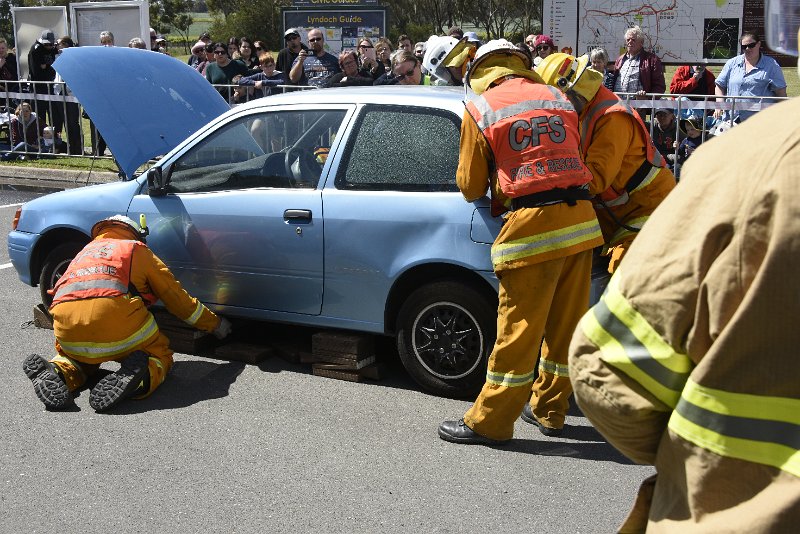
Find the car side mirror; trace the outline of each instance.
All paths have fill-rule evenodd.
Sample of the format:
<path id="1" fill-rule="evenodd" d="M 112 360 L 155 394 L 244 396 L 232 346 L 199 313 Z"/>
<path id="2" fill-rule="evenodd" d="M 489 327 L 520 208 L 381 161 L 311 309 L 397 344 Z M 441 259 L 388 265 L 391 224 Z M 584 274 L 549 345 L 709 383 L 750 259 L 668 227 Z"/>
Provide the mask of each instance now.
<path id="1" fill-rule="evenodd" d="M 147 172 L 148 192 L 151 197 L 160 197 L 166 195 L 166 185 L 165 185 L 161 167 L 155 166 L 150 168 Z"/>

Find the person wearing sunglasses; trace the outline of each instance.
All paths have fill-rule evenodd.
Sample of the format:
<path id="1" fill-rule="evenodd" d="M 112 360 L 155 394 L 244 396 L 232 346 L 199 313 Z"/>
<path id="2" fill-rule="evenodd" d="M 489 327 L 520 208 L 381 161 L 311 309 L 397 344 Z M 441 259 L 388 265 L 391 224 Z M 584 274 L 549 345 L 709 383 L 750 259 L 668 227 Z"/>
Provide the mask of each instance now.
<path id="1" fill-rule="evenodd" d="M 312 28 L 307 35 L 309 49 L 300 51 L 290 71 L 289 78 L 293 84 L 324 87 L 330 77 L 341 71 L 338 59 L 324 50 L 324 39 L 322 31 L 318 28 Z"/>
<path id="2" fill-rule="evenodd" d="M 551 37 L 547 35 L 538 35 L 535 40 L 532 52 L 534 55 L 534 66 L 536 66 L 546 57 L 556 51 L 555 45 Z"/>
<path id="3" fill-rule="evenodd" d="M 742 53 L 726 62 L 715 82 L 715 95 L 723 96 L 787 97 L 786 89 L 787 85 L 781 69 L 776 60 L 762 53 L 761 41 L 759 36 L 752 32 L 744 32 L 741 38 Z M 728 112 L 716 109 L 713 115 L 717 118 L 723 117 L 727 120 L 737 120 L 742 121 L 750 117 L 757 112 L 747 110 Z M 737 100 L 734 105 L 748 102 L 748 100 Z"/>
<path id="4" fill-rule="evenodd" d="M 431 85 L 431 79 L 429 75 L 422 75 L 420 62 L 412 52 L 403 50 L 398 52 L 393 56 L 392 63 L 392 70 L 398 85 Z"/>
<path id="5" fill-rule="evenodd" d="M 198 40 L 191 48 L 191 54 L 187 61 L 187 64 L 194 69 L 197 69 L 198 65 L 206 60 L 206 44 L 202 41 Z"/>
<path id="6" fill-rule="evenodd" d="M 525 39 L 525 44 L 527 48 L 528 48 L 532 55 L 536 55 L 536 46 L 535 42 L 539 35 L 535 34 L 529 34 Z"/>
<path id="7" fill-rule="evenodd" d="M 303 43 L 300 37 L 300 29 L 296 28 L 289 28 L 284 33 L 285 47 L 281 49 L 278 53 L 276 64 L 276 70 L 281 71 L 284 77 L 284 84 L 290 84 L 289 76 L 289 72 L 294 62 L 297 58 L 301 50 L 308 50 L 307 46 Z"/>
<path id="8" fill-rule="evenodd" d="M 228 48 L 225 43 L 215 43 L 214 50 L 215 63 L 209 63 L 206 67 L 206 78 L 211 84 L 216 86 L 217 89 L 226 101 L 230 101 L 232 94 L 232 89 L 230 86 L 233 82 L 234 77 L 239 76 L 243 76 L 247 74 L 247 67 L 240 61 L 232 61 L 228 53 Z"/>
<path id="9" fill-rule="evenodd" d="M 359 65 L 359 72 L 366 72 L 375 80 L 382 76 L 386 71 L 384 64 L 378 60 L 376 51 L 372 41 L 368 37 L 363 37 L 358 43 L 356 52 Z"/>

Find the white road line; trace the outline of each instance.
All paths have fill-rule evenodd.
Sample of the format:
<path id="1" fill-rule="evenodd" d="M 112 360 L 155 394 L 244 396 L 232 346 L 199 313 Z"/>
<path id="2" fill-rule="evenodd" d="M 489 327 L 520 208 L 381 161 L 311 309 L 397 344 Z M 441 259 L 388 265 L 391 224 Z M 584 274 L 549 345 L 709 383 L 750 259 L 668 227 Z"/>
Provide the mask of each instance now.
<path id="1" fill-rule="evenodd" d="M 14 204 L 0 205 L 0 209 L 4 208 L 17 207 L 24 205 L 21 203 L 16 203 L 18 204 Z"/>
<path id="2" fill-rule="evenodd" d="M 12 263 L 8 262 L 10 263 L 0 264 L 0 270 L 12 267 Z"/>

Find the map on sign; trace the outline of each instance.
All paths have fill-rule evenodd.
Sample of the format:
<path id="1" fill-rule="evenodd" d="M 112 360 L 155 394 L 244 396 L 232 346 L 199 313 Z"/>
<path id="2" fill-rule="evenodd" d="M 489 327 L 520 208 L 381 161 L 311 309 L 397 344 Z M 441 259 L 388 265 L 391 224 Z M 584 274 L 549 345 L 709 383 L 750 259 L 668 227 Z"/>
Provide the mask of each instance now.
<path id="1" fill-rule="evenodd" d="M 647 35 L 644 49 L 653 50 L 664 62 L 689 64 L 697 62 L 721 63 L 739 53 L 739 42 L 744 0 L 587 0 L 576 2 L 553 0 L 544 0 L 544 32 L 550 30 L 559 48 L 572 47 L 581 55 L 596 47 L 604 47 L 612 59 L 624 52 L 624 32 L 628 27 L 639 25 Z"/>

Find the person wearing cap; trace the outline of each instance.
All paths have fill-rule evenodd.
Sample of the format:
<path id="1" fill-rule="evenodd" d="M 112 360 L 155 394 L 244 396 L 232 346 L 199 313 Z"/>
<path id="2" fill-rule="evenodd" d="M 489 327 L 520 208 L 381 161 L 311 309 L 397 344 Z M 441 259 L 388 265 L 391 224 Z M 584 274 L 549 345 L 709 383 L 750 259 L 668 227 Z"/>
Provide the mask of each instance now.
<path id="1" fill-rule="evenodd" d="M 199 40 L 191 47 L 191 54 L 188 60 L 187 59 L 187 64 L 195 70 L 199 64 L 206 60 L 206 44 L 203 40 Z"/>
<path id="2" fill-rule="evenodd" d="M 481 46 L 482 43 L 477 33 L 472 31 L 464 32 L 464 37 L 469 43 L 477 48 L 477 47 Z"/>
<path id="3" fill-rule="evenodd" d="M 549 56 L 535 69 L 547 83 L 563 91 L 579 113 L 581 132 L 581 151 L 585 162 L 593 176 L 589 191 L 595 196 L 595 205 L 605 241 L 603 255 L 609 257 L 609 273 L 614 272 L 639 231 L 652 213 L 675 186 L 676 180 L 650 137 L 649 130 L 638 114 L 618 97 L 603 86 L 603 75 L 589 67 L 588 55 L 577 58 L 561 52 Z"/>
<path id="4" fill-rule="evenodd" d="M 55 36 L 52 30 L 47 29 L 42 31 L 40 36 L 32 46 L 28 54 L 29 79 L 33 82 L 54 82 L 56 77 L 56 72 L 52 66 L 56 58 Z M 50 103 L 46 100 L 39 99 L 33 101 L 35 113 L 43 123 L 51 123 L 53 118 L 50 109 Z M 34 94 L 52 94 L 53 88 L 51 83 L 32 83 L 32 90 Z"/>
<path id="5" fill-rule="evenodd" d="M 123 215 L 115 215 L 95 223 L 91 231 L 92 240 L 74 258 L 51 292 L 53 299 L 50 309 L 53 320 L 56 356 L 49 361 L 40 355 L 32 354 L 23 362 L 23 370 L 32 382 L 36 395 L 48 409 L 60 409 L 72 405 L 74 392 L 84 386 L 99 369 L 101 363 L 110 361 L 121 362 L 121 369 L 102 377 L 90 391 L 88 404 L 97 411 L 107 411 L 129 397 L 142 398 L 149 396 L 163 382 L 170 370 L 173 362 L 169 341 L 159 330 L 154 318 L 147 308 L 160 300 L 169 312 L 189 325 L 222 339 L 231 331 L 230 322 L 216 315 L 184 290 L 168 268 L 145 244 L 147 230 L 143 215 L 138 223 Z"/>
<path id="6" fill-rule="evenodd" d="M 204 32 L 202 33 L 201 33 L 198 39 L 200 41 L 207 45 L 213 43 L 209 32 Z"/>
<path id="7" fill-rule="evenodd" d="M 707 133 L 704 134 L 705 126 L 705 119 L 701 116 L 692 116 L 692 117 L 681 119 L 680 124 L 680 128 L 685 134 L 685 138 L 681 141 L 677 151 L 677 161 L 678 165 L 683 165 L 689 156 L 704 142 L 713 137 Z"/>
<path id="8" fill-rule="evenodd" d="M 303 43 L 300 37 L 300 30 L 297 28 L 289 28 L 284 33 L 284 38 L 286 46 L 279 51 L 276 63 L 276 70 L 281 71 L 284 75 L 284 84 L 290 84 L 289 76 L 289 72 L 294 62 L 298 56 L 301 50 L 308 50 L 307 46 Z"/>
<path id="9" fill-rule="evenodd" d="M 534 61 L 534 66 L 538 66 L 543 59 L 557 50 L 551 37 L 547 35 L 538 35 L 534 42 L 534 50 L 535 54 Z"/>
<path id="10" fill-rule="evenodd" d="M 486 381 L 477 399 L 461 419 L 441 423 L 438 430 L 440 438 L 454 443 L 500 445 L 511 439 L 515 421 L 522 413 L 549 435 L 559 434 L 564 423 L 571 388 L 566 370 L 567 346 L 579 319 L 588 307 L 592 249 L 603 242 L 587 186 L 592 177 L 580 158 L 578 120 L 572 105 L 561 93 L 543 84 L 540 76 L 531 70 L 530 58 L 505 39 L 492 40 L 478 49 L 464 80 L 471 92 L 461 125 L 460 155 L 456 181 L 467 202 L 477 201 L 491 191 L 493 205 L 506 207 L 505 221 L 491 248 L 492 262 L 499 281 L 497 337 L 488 362 Z M 539 376 L 534 383 L 538 349 L 544 337 L 550 348 L 549 356 L 541 360 Z M 528 401 L 533 383 L 532 411 Z"/>

